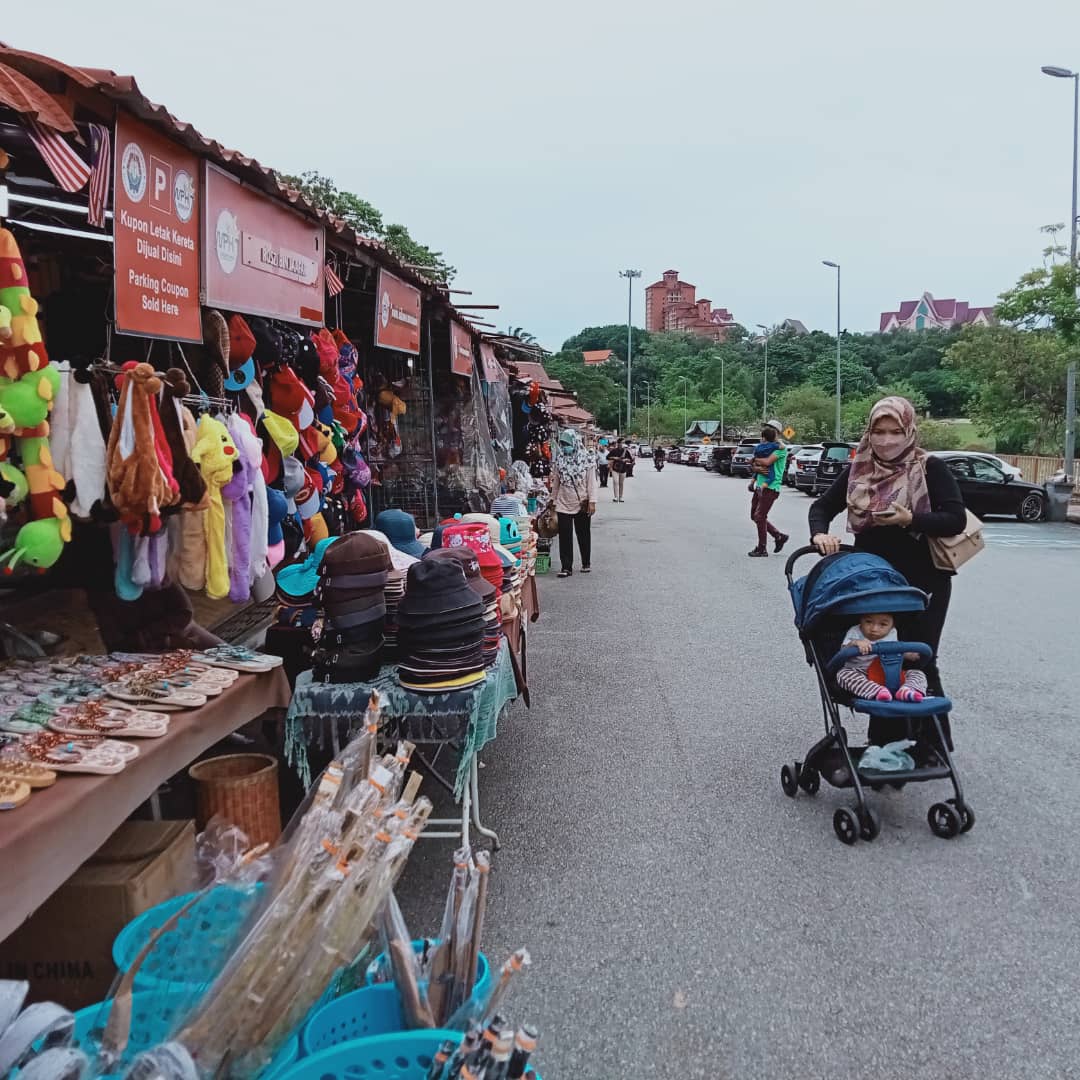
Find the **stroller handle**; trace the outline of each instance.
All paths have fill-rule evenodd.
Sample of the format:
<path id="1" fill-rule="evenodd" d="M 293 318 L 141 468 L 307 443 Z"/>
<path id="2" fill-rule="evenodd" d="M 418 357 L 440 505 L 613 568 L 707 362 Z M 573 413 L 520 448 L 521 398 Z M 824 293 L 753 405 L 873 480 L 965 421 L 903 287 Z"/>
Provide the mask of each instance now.
<path id="1" fill-rule="evenodd" d="M 926 643 L 897 641 L 898 642 L 878 642 L 874 643 L 871 650 L 874 655 L 884 657 L 900 655 L 907 653 L 915 653 L 925 660 L 933 659 L 933 651 Z M 859 654 L 859 649 L 853 646 L 849 646 L 839 650 L 826 665 L 826 673 L 831 676 L 845 663 Z"/>
<path id="2" fill-rule="evenodd" d="M 793 577 L 794 567 L 797 561 L 807 555 L 816 555 L 820 556 L 821 553 L 812 545 L 807 545 L 792 552 L 786 563 L 784 572 L 786 576 L 789 588 L 793 581 Z M 854 552 L 857 550 L 853 546 L 844 544 L 840 546 L 839 552 Z"/>

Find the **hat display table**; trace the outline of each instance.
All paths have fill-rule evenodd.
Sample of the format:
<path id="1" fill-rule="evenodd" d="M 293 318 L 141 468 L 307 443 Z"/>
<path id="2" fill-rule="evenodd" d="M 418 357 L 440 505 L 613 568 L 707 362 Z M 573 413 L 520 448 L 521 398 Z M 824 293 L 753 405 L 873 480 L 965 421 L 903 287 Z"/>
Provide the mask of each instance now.
<path id="1" fill-rule="evenodd" d="M 422 836 L 429 838 L 468 838 L 470 823 L 498 846 L 498 835 L 483 825 L 480 818 L 477 754 L 496 737 L 499 715 L 519 695 L 507 640 L 500 642 L 499 657 L 480 684 L 471 688 L 433 693 L 418 693 L 401 687 L 396 665 L 385 665 L 374 680 L 358 683 L 314 683 L 311 671 L 299 675 L 286 718 L 285 755 L 307 788 L 312 783 L 307 748 L 314 743 L 325 748 L 328 742 L 335 754 L 360 727 L 372 691 L 381 694 L 386 738 L 405 738 L 417 745 L 416 755 L 434 778 L 449 790 L 462 807 L 460 819 L 431 819 Z M 459 760 L 454 778 L 445 778 L 437 768 L 441 754 L 455 751 Z M 454 826 L 454 832 L 439 831 L 437 826 Z M 425 757 L 422 747 L 435 747 L 434 752 Z"/>

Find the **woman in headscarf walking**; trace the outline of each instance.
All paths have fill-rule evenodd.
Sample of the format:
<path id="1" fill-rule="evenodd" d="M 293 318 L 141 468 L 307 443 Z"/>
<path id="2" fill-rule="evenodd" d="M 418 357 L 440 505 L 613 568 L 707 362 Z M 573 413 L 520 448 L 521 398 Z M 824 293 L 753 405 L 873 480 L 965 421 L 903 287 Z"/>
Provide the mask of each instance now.
<path id="1" fill-rule="evenodd" d="M 832 520 L 847 509 L 847 531 L 854 535 L 853 547 L 883 557 L 913 585 L 931 595 L 927 612 L 897 617 L 900 638 L 929 644 L 935 654 L 926 671 L 931 693 L 942 693 L 936 657 L 951 595 L 952 572 L 935 567 L 927 537 L 961 534 L 966 524 L 965 507 L 956 481 L 943 460 L 929 455 L 917 445 L 916 410 L 907 399 L 890 395 L 875 404 L 852 461 L 831 486 L 810 508 L 809 521 L 812 543 L 823 555 L 835 553 L 844 540 L 828 532 Z M 903 737 L 903 721 L 871 720 L 870 741 L 879 744 Z"/>
<path id="2" fill-rule="evenodd" d="M 579 433 L 574 429 L 564 429 L 559 436 L 557 450 L 553 458 L 552 498 L 559 518 L 559 549 L 561 569 L 557 577 L 566 578 L 572 575 L 574 566 L 573 538 L 576 531 L 583 573 L 591 572 L 591 518 L 596 509 L 597 475 L 595 455 L 584 446 Z"/>

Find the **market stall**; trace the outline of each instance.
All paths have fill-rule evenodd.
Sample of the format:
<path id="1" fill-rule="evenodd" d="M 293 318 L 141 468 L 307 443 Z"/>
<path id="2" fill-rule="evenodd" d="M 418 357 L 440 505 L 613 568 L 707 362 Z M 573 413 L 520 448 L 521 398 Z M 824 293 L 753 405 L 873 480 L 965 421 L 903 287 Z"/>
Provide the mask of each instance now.
<path id="1" fill-rule="evenodd" d="M 27 804 L 6 815 L 0 837 L 0 862 L 19 871 L 0 875 L 0 941 L 13 931 L 87 859 L 138 806 L 151 797 L 159 786 L 217 742 L 268 709 L 286 707 L 290 692 L 280 668 L 267 675 L 244 675 L 218 697 L 197 709 L 172 715 L 165 737 L 140 740 L 139 754 L 115 775 L 74 774 L 61 776 L 51 788 L 34 792 Z"/>

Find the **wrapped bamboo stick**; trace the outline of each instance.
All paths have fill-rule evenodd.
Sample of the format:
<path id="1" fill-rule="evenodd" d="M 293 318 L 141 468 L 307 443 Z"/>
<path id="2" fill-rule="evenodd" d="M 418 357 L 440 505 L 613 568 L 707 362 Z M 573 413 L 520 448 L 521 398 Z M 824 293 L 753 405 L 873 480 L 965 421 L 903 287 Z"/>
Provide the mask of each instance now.
<path id="1" fill-rule="evenodd" d="M 486 911 L 487 896 L 490 877 L 490 854 L 486 851 L 480 851 L 474 856 L 477 875 L 477 895 L 466 968 L 465 1001 L 471 996 L 475 984 Z"/>

